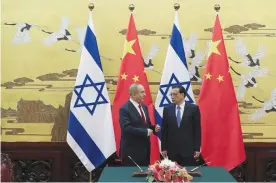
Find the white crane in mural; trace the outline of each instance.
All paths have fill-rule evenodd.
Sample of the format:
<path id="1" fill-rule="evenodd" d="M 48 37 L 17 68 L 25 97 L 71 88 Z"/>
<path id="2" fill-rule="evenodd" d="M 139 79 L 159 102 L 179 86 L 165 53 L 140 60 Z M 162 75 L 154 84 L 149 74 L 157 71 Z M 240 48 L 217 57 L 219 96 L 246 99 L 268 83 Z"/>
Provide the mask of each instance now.
<path id="1" fill-rule="evenodd" d="M 205 54 L 200 51 L 198 51 L 196 55 L 192 59 L 191 64 L 188 66 L 189 74 L 191 81 L 195 81 L 200 82 L 202 81 L 199 73 L 199 67 L 204 67 L 201 64 L 204 59 L 205 55 Z"/>
<path id="2" fill-rule="evenodd" d="M 146 69 L 153 69 L 153 58 L 156 57 L 157 54 L 159 50 L 157 46 L 155 45 L 153 45 L 148 53 L 143 57 L 144 63 L 145 70 Z"/>
<path id="3" fill-rule="evenodd" d="M 235 44 L 236 46 L 236 53 L 242 58 L 242 62 L 239 62 L 234 60 L 230 57 L 228 57 L 230 60 L 238 64 L 241 64 L 247 67 L 256 67 L 260 66 L 260 61 L 265 55 L 265 50 L 263 45 L 261 43 L 258 47 L 258 50 L 256 54 L 253 56 L 250 54 L 249 54 L 248 50 L 244 41 L 238 40 L 237 40 Z"/>
<path id="4" fill-rule="evenodd" d="M 186 58 L 194 58 L 195 56 L 195 49 L 197 42 L 198 39 L 195 33 L 191 33 L 190 36 L 190 38 L 186 40 L 184 38 L 183 41 L 183 45 L 185 53 Z"/>
<path id="5" fill-rule="evenodd" d="M 256 78 L 261 77 L 263 77 L 267 75 L 268 73 L 268 69 L 266 68 L 260 69 L 257 67 L 253 69 L 253 70 L 246 74 L 241 74 L 236 71 L 230 65 L 231 70 L 235 72 L 234 73 L 240 76 L 242 80 L 241 81 L 240 85 L 238 86 L 236 96 L 237 94 L 237 100 L 240 100 L 244 98 L 246 92 L 246 88 L 257 87 L 257 82 Z"/>
<path id="6" fill-rule="evenodd" d="M 80 27 L 76 28 L 76 31 L 78 38 L 80 46 L 78 50 L 69 49 L 65 48 L 66 51 L 77 52 L 81 53 L 84 43 L 84 40 L 87 27 Z"/>
<path id="7" fill-rule="evenodd" d="M 263 106 L 261 109 L 255 110 L 257 111 L 253 114 L 249 116 L 249 119 L 252 121 L 256 121 L 262 118 L 268 113 L 272 112 L 276 112 L 276 88 L 272 91 L 270 100 L 264 101 L 262 101 L 253 96 L 254 99 L 263 104 Z"/>
<path id="8" fill-rule="evenodd" d="M 87 28 L 87 26 L 83 26 L 85 27 L 78 27 L 76 28 L 76 32 L 78 37 L 79 45 L 80 45 L 78 50 L 71 49 L 65 48 L 66 51 L 72 52 L 76 52 L 81 53 L 82 49 L 84 45 L 84 41 Z M 101 58 L 108 60 L 112 60 L 113 59 L 103 56 L 100 55 Z"/>
<path id="9" fill-rule="evenodd" d="M 160 74 L 162 73 L 154 69 L 153 59 L 156 57 L 159 51 L 158 47 L 155 45 L 153 45 L 150 50 L 143 58 L 144 64 L 144 68 L 150 70 L 151 70 Z"/>
<path id="10" fill-rule="evenodd" d="M 17 31 L 14 36 L 12 42 L 12 44 L 16 45 L 21 44 L 25 44 L 30 42 L 31 40 L 30 33 L 29 35 L 30 30 L 32 27 L 36 27 L 37 29 L 42 30 L 39 26 L 31 24 L 32 23 L 4 23 L 4 25 L 15 26 L 16 26 L 17 30 Z"/>
<path id="11" fill-rule="evenodd" d="M 195 49 L 197 42 L 198 39 L 195 33 L 191 33 L 190 38 L 187 40 L 183 39 L 183 42 L 185 54 L 186 58 L 190 58 L 191 60 L 191 62 L 189 66 L 188 67 L 189 74 L 191 81 L 194 81 L 201 82 L 201 77 L 199 73 L 199 67 L 203 67 L 201 64 L 205 57 L 206 53 L 202 53 L 201 51 L 197 51 L 197 53 L 195 53 Z"/>
<path id="12" fill-rule="evenodd" d="M 70 20 L 66 17 L 62 17 L 62 22 L 60 28 L 60 30 L 56 32 L 54 32 L 42 31 L 48 34 L 50 34 L 48 38 L 44 39 L 43 41 L 45 45 L 49 46 L 56 43 L 57 42 L 63 40 L 67 41 L 73 39 L 71 38 L 71 34 L 68 30 L 68 28 Z"/>

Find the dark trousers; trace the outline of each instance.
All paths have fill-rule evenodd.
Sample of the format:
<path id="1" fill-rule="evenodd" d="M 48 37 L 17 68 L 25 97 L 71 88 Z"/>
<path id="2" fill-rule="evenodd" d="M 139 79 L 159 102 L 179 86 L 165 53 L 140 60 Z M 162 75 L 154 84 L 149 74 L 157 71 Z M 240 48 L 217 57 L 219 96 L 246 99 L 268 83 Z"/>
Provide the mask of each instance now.
<path id="1" fill-rule="evenodd" d="M 196 166 L 197 164 L 195 159 L 193 158 L 195 157 L 183 157 L 179 154 L 173 157 L 169 157 L 170 160 L 175 161 L 180 165 L 183 166 Z"/>

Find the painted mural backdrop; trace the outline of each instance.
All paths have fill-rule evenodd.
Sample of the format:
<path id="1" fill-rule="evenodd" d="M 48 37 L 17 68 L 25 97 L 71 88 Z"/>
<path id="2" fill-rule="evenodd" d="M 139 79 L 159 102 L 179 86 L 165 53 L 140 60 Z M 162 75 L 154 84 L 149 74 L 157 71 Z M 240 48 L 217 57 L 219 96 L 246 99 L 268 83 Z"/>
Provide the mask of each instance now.
<path id="1" fill-rule="evenodd" d="M 1 28 L 2 35 L 1 102 L 1 129 L 3 141 L 65 141 L 66 136 L 68 112 L 71 94 L 76 76 L 79 62 L 85 27 L 88 19 L 88 1 L 58 0 L 23 0 L 3 0 Z M 243 135 L 246 142 L 270 142 L 276 140 L 276 31 L 275 0 L 254 1 L 250 0 L 233 0 L 231 1 L 221 1 L 220 17 L 230 64 L 230 70 L 236 90 L 242 122 Z M 134 14 L 141 47 L 152 94 L 154 99 L 157 93 L 173 23 L 174 12 L 173 5 L 176 1 L 170 0 L 136 0 L 131 1 L 125 0 L 116 1 L 112 0 L 94 0 L 95 8 L 93 15 L 100 53 L 109 93 L 112 102 L 114 97 L 129 16 L 128 4 L 134 3 L 136 7 Z M 212 28 L 215 18 L 214 4 L 218 1 L 212 0 L 207 1 L 197 0 L 179 0 L 181 7 L 179 11 L 180 26 L 184 37 L 184 46 L 188 62 L 193 91 L 197 100 L 200 92 L 201 82 L 206 61 L 207 44 L 211 37 Z"/>

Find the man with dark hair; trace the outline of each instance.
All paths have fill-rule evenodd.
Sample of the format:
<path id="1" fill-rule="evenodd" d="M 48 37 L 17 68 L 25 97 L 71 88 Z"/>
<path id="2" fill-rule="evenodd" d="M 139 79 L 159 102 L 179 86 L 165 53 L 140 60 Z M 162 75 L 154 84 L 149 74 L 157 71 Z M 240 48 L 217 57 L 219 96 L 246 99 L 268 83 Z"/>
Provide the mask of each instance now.
<path id="1" fill-rule="evenodd" d="M 167 156 L 170 160 L 178 162 L 181 166 L 191 166 L 196 165 L 196 160 L 200 157 L 201 136 L 200 115 L 200 111 L 198 105 L 185 103 L 186 91 L 183 86 L 173 86 L 171 92 L 171 97 L 173 104 L 164 107 L 163 114 L 163 118 L 161 131 L 162 131 L 161 143 L 161 147 L 163 156 Z"/>
<path id="2" fill-rule="evenodd" d="M 130 97 L 129 101 L 120 108 L 120 116 L 119 118 L 121 130 L 121 137 L 120 156 L 124 165 L 129 166 L 135 166 L 133 162 L 129 159 L 128 155 L 139 165 L 144 166 L 148 166 L 150 162 L 150 137 L 153 133 L 155 134 L 160 131 L 160 125 L 152 125 L 151 123 L 147 106 L 143 104 L 145 94 L 146 96 L 144 87 L 140 84 L 135 83 L 130 86 L 129 91 Z"/>

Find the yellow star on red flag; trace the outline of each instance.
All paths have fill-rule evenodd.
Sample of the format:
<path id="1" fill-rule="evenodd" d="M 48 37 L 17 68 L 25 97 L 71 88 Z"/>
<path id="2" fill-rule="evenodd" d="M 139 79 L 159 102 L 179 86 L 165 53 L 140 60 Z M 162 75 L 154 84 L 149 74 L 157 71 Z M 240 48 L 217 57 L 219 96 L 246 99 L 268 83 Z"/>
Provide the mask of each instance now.
<path id="1" fill-rule="evenodd" d="M 223 81 L 224 81 L 223 78 L 223 76 L 219 75 L 217 79 L 218 79 L 219 83 Z"/>
<path id="2" fill-rule="evenodd" d="M 204 75 L 207 77 L 205 78 L 211 80 L 212 75 L 209 73 Z"/>
<path id="3" fill-rule="evenodd" d="M 123 80 L 127 80 L 126 79 L 128 75 L 127 76 L 124 72 L 121 76 Z"/>
<path id="4" fill-rule="evenodd" d="M 218 46 L 221 41 L 222 40 L 219 40 L 215 41 L 211 40 L 210 48 L 209 52 L 208 57 L 213 53 L 220 55 L 221 55 L 217 47 L 218 47 Z"/>
<path id="5" fill-rule="evenodd" d="M 123 59 L 127 53 L 129 53 L 135 55 L 135 52 L 132 47 L 136 40 L 136 39 L 129 41 L 127 40 L 125 41 L 123 55 Z"/>
<path id="6" fill-rule="evenodd" d="M 132 78 L 134 81 L 135 82 L 139 81 L 139 76 L 134 75 L 134 77 Z"/>

